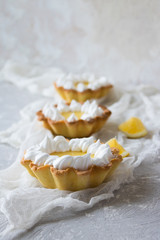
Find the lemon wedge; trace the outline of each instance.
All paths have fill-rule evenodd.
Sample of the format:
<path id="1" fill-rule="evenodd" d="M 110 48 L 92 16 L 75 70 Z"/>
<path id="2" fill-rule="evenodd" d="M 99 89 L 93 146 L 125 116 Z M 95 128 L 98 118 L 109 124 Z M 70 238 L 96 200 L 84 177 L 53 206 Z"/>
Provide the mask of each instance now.
<path id="1" fill-rule="evenodd" d="M 130 119 L 126 121 L 119 125 L 119 130 L 120 130 L 124 133 L 125 133 L 127 137 L 132 138 L 137 138 L 144 137 L 147 133 L 147 131 L 145 127 L 140 119 L 135 117 L 131 117 Z"/>
<path id="2" fill-rule="evenodd" d="M 128 156 L 129 154 L 117 141 L 115 138 L 110 139 L 107 143 L 111 148 L 113 147 L 118 149 L 119 151 L 119 153 L 123 158 Z"/>

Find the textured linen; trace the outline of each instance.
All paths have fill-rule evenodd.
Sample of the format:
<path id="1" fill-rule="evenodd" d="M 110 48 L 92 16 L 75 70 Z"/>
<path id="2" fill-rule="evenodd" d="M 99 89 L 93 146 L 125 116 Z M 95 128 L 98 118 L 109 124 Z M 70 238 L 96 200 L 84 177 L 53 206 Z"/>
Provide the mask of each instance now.
<path id="1" fill-rule="evenodd" d="M 51 135 L 50 132 L 42 127 L 40 122 L 38 122 L 35 116 L 35 112 L 39 110 L 46 102 L 46 98 L 28 105 L 21 112 L 21 119 L 7 130 L 0 133 L 0 142 L 9 144 L 20 149 L 15 163 L 7 169 L 0 171 L 0 209 L 5 215 L 8 220 L 9 226 L 5 233 L 9 230 L 14 229 L 28 229 L 35 225 L 38 221 L 51 221 L 70 216 L 80 211 L 88 209 L 100 201 L 114 197 L 114 190 L 119 189 L 122 184 L 133 180 L 133 172 L 135 168 L 139 166 L 142 161 L 147 161 L 149 165 L 152 161 L 159 161 L 160 149 L 160 128 L 158 119 L 160 119 L 160 95 L 159 91 L 151 87 L 145 87 L 141 86 L 130 90 L 124 90 L 116 89 L 112 98 L 108 104 L 112 114 L 109 120 L 102 130 L 94 135 L 96 138 L 100 138 L 104 142 L 108 140 L 112 137 L 116 136 L 118 140 L 130 154 L 130 157 L 125 158 L 110 180 L 93 189 L 88 189 L 76 192 L 62 191 L 55 189 L 46 189 L 42 187 L 36 179 L 30 176 L 26 170 L 20 163 L 22 157 L 25 149 L 34 144 L 39 142 L 47 135 Z M 148 135 L 140 139 L 127 139 L 123 134 L 118 131 L 118 124 L 132 116 L 136 116 L 140 118 L 148 129 Z M 39 93 L 43 94 L 43 87 L 39 87 Z M 48 86 L 46 81 L 46 87 Z"/>
<path id="2" fill-rule="evenodd" d="M 26 88 L 32 93 L 42 94 L 44 96 L 49 96 L 54 97 L 56 93 L 54 90 L 53 86 L 53 82 L 56 80 L 59 75 L 63 74 L 62 70 L 57 68 L 49 67 L 32 66 L 34 65 L 16 63 L 17 62 L 8 61 L 4 66 L 1 71 L 2 79 L 3 79 L 15 85 L 21 89 L 26 89 Z"/>

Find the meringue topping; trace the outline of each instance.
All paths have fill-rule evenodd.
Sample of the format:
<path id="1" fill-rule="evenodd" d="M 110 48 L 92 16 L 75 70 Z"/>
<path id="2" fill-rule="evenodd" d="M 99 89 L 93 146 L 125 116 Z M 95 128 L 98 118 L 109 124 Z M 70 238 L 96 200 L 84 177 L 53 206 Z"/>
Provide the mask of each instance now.
<path id="1" fill-rule="evenodd" d="M 102 108 L 98 106 L 97 102 L 94 100 L 95 101 L 90 101 L 88 100 L 82 104 L 81 104 L 74 100 L 72 100 L 69 106 L 65 103 L 63 102 L 59 102 L 56 107 L 55 105 L 51 103 L 47 103 L 43 108 L 42 111 L 45 117 L 47 117 L 54 121 L 59 121 L 67 119 L 67 121 L 71 122 L 80 119 L 87 120 L 87 121 L 98 116 L 102 116 L 103 112 Z"/>
<path id="2" fill-rule="evenodd" d="M 97 77 L 93 74 L 88 73 L 78 74 L 74 74 L 70 73 L 68 74 L 64 74 L 60 75 L 56 83 L 57 86 L 59 87 L 63 87 L 66 89 L 74 89 L 80 91 L 78 92 L 82 92 L 87 89 L 95 90 L 103 86 L 106 86 L 110 84 L 105 76 L 99 77 Z"/>
<path id="3" fill-rule="evenodd" d="M 107 165 L 114 157 L 108 144 L 102 144 L 99 139 L 95 142 L 93 137 L 86 138 L 74 139 L 68 141 L 62 136 L 57 136 L 54 138 L 46 136 L 40 144 L 30 147 L 26 152 L 24 156 L 24 160 L 30 160 L 39 166 L 44 165 L 52 165 L 54 168 L 62 170 L 67 168 L 72 167 L 79 170 L 87 170 L 91 165 L 103 166 Z"/>

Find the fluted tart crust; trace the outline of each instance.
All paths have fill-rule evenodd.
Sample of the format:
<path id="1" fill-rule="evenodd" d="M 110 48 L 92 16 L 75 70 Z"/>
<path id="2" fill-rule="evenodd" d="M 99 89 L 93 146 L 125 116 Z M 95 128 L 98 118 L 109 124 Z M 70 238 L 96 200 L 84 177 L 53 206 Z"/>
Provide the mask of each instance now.
<path id="1" fill-rule="evenodd" d="M 97 116 L 89 120 L 85 120 L 81 119 L 75 120 L 71 122 L 70 122 L 66 120 L 54 121 L 47 117 L 45 117 L 42 111 L 43 110 L 41 110 L 37 112 L 38 120 L 43 122 L 43 126 L 48 129 L 55 135 L 61 135 L 68 138 L 76 138 L 87 137 L 96 132 L 100 130 L 103 126 L 111 114 L 111 111 L 104 106 L 99 105 L 99 107 L 103 110 L 103 114 L 101 116 Z M 57 105 L 54 105 L 54 107 L 57 107 Z"/>
<path id="2" fill-rule="evenodd" d="M 71 102 L 73 99 L 79 102 L 85 102 L 86 100 L 93 99 L 98 99 L 103 97 L 107 95 L 111 88 L 113 88 L 113 86 L 112 84 L 108 84 L 99 88 L 94 90 L 90 89 L 85 89 L 85 90 L 81 92 L 75 89 L 66 89 L 62 86 L 57 86 L 56 82 L 54 82 L 54 86 L 56 90 L 63 99 L 68 102 Z"/>
<path id="3" fill-rule="evenodd" d="M 113 173 L 117 167 L 118 167 L 122 160 L 122 156 L 118 154 L 118 150 L 116 149 L 112 149 L 112 153 L 114 154 L 114 158 L 107 164 L 104 166 L 100 166 L 94 165 L 90 166 L 87 170 L 78 170 L 72 167 L 69 167 L 63 170 L 59 170 L 50 165 L 47 165 L 39 166 L 35 164 L 30 160 L 25 160 L 23 156 L 21 163 L 27 169 L 31 176 L 36 177 L 41 184 L 46 188 L 50 188 L 52 189 L 57 188 L 61 190 L 77 191 L 83 189 L 96 187 L 108 179 Z"/>

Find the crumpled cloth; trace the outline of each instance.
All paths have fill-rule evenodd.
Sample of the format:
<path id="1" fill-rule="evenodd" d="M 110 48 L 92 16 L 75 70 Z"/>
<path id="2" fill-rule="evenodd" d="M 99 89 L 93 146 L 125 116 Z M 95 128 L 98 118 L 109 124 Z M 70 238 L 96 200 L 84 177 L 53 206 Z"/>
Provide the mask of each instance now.
<path id="1" fill-rule="evenodd" d="M 9 59 L 4 66 L 1 71 L 1 79 L 2 79 L 13 84 L 19 88 L 22 89 L 28 89 L 31 93 L 35 94 L 40 94 L 44 96 L 56 97 L 55 96 L 56 92 L 53 87 L 53 82 L 56 81 L 57 77 L 63 74 L 64 73 L 61 69 L 52 67 L 45 67 L 35 66 L 27 64 L 14 62 L 10 60 Z"/>
<path id="2" fill-rule="evenodd" d="M 47 135 L 51 135 L 50 131 L 43 128 L 35 116 L 36 111 L 41 109 L 47 100 L 44 99 L 30 104 L 20 111 L 21 117 L 20 121 L 16 123 L 8 129 L 0 133 L 0 142 L 9 144 L 15 147 L 19 148 L 19 153 L 15 162 L 8 169 L 0 171 L 0 211 L 3 212 L 8 220 L 9 225 L 5 232 L 14 229 L 28 229 L 35 225 L 38 221 L 51 221 L 70 216 L 80 211 L 85 210 L 90 208 L 100 201 L 114 197 L 114 191 L 120 188 L 122 184 L 127 183 L 133 180 L 133 171 L 140 165 L 142 161 L 146 161 L 150 164 L 155 161 L 159 161 L 160 149 L 160 127 L 159 123 L 160 115 L 160 92 L 152 87 L 139 86 L 133 89 L 124 91 L 116 89 L 115 99 L 108 103 L 112 114 L 110 118 L 103 128 L 98 133 L 94 134 L 94 138 L 99 138 L 104 142 L 116 136 L 119 143 L 130 153 L 129 157 L 125 158 L 108 182 L 106 182 L 95 188 L 72 192 L 55 189 L 44 189 L 37 180 L 28 174 L 27 170 L 19 163 L 22 157 L 25 149 L 34 144 L 38 143 Z M 140 139 L 127 139 L 122 133 L 118 131 L 118 125 L 125 120 L 133 116 L 139 117 L 145 125 L 148 130 L 148 135 Z M 39 93 L 43 94 L 40 88 L 39 87 Z"/>

